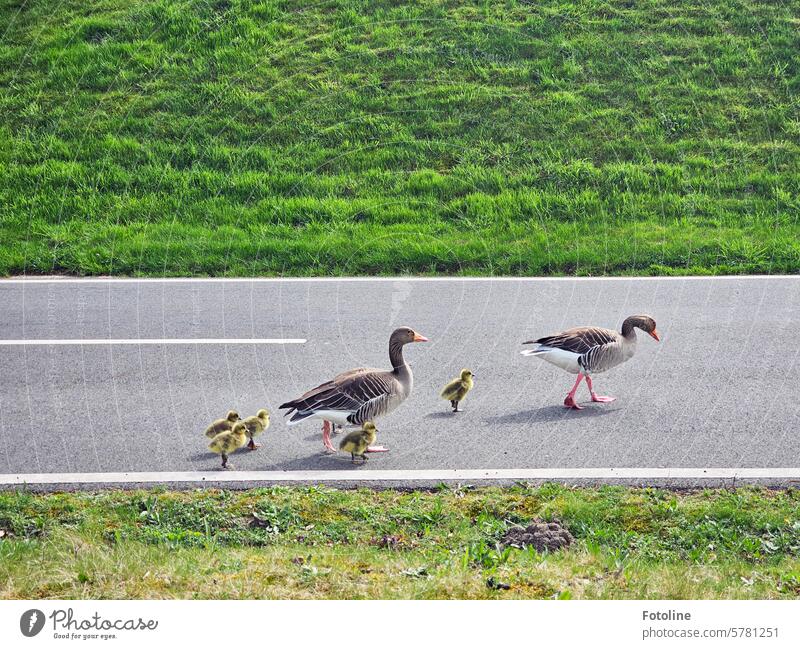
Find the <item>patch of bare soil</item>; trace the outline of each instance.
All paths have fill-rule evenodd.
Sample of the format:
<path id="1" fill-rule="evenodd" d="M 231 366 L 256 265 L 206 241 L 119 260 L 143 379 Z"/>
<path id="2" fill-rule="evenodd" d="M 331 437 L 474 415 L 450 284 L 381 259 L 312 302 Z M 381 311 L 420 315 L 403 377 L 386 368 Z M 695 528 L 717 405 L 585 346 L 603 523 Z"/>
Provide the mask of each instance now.
<path id="1" fill-rule="evenodd" d="M 524 528 L 520 527 L 510 528 L 502 538 L 501 543 L 503 547 L 513 547 L 522 548 L 533 546 L 538 552 L 558 550 L 569 546 L 574 542 L 574 538 L 567 528 L 556 521 L 548 522 L 536 520 Z"/>

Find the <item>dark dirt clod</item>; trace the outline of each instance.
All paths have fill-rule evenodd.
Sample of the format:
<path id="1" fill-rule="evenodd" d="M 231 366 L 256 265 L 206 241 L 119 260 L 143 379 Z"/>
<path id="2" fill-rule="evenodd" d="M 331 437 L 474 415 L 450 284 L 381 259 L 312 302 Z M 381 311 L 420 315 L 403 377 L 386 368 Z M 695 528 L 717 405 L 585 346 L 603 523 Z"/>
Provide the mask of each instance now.
<path id="1" fill-rule="evenodd" d="M 269 522 L 261 518 L 257 514 L 253 513 L 249 525 L 252 528 L 266 528 L 273 526 Z"/>
<path id="2" fill-rule="evenodd" d="M 574 542 L 574 538 L 567 528 L 563 526 L 558 522 L 547 522 L 535 519 L 527 528 L 517 527 L 508 530 L 501 540 L 502 547 L 524 548 L 532 545 L 539 553 L 545 550 L 552 551 L 567 547 Z"/>
<path id="3" fill-rule="evenodd" d="M 381 538 L 377 540 L 376 545 L 381 548 L 395 549 L 399 542 L 399 537 L 391 535 L 386 535 Z"/>

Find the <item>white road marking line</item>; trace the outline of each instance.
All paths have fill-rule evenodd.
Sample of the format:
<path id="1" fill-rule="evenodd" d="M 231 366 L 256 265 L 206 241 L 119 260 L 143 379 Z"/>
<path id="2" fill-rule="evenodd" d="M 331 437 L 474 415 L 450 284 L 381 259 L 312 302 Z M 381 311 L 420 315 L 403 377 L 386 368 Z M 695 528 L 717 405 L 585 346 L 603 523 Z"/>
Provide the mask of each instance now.
<path id="1" fill-rule="evenodd" d="M 450 481 L 468 482 L 475 481 L 497 481 L 640 480 L 793 480 L 800 479 L 800 468 L 580 468 L 416 470 L 351 470 L 265 471 L 221 471 L 79 473 L 0 474 L 0 485 L 95 484 L 189 483 L 216 482 L 232 483 L 253 482 L 284 483 L 365 482 L 400 482 L 404 483 Z"/>
<path id="2" fill-rule="evenodd" d="M 482 276 L 458 276 L 436 277 L 414 276 L 377 277 L 359 276 L 337 277 L 256 277 L 196 278 L 185 277 L 153 278 L 106 277 L 100 278 L 84 277 L 80 278 L 68 277 L 23 277 L 0 278 L 0 286 L 7 284 L 79 284 L 102 283 L 237 283 L 316 282 L 334 283 L 345 282 L 388 282 L 403 281 L 426 282 L 513 282 L 592 281 L 674 281 L 697 280 L 773 280 L 800 279 L 800 275 L 725 275 L 691 276 L 613 276 L 579 277 L 560 276 L 546 277 Z"/>
<path id="3" fill-rule="evenodd" d="M 226 345 L 235 344 L 305 344 L 308 340 L 300 338 L 289 338 L 285 339 L 277 338 L 243 339 L 201 338 L 191 338 L 179 339 L 174 339 L 30 339 L 0 340 L 0 346 L 37 346 L 60 345 L 162 345 L 221 344 Z"/>

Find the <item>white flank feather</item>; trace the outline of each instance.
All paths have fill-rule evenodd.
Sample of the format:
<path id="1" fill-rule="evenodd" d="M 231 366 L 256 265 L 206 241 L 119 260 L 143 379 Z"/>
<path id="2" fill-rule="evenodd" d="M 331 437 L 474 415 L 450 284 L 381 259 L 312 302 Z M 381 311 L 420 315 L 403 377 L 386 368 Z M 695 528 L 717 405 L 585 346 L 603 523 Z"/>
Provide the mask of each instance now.
<path id="1" fill-rule="evenodd" d="M 522 351 L 521 354 L 527 356 L 537 356 L 548 362 L 569 372 L 576 374 L 582 371 L 578 363 L 579 354 L 561 349 L 541 345 L 536 348 Z"/>
<path id="2" fill-rule="evenodd" d="M 292 426 L 303 422 L 309 419 L 314 419 L 327 420 L 340 425 L 345 426 L 349 425 L 347 418 L 349 415 L 353 414 L 353 411 L 321 410 L 318 410 L 301 419 L 287 422 L 287 425 Z"/>

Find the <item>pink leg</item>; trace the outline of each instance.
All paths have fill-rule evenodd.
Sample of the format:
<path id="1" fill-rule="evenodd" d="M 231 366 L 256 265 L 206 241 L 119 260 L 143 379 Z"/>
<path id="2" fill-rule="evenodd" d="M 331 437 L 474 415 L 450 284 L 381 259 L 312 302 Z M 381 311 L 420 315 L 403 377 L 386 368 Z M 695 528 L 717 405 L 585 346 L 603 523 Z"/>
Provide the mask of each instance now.
<path id="1" fill-rule="evenodd" d="M 578 388 L 581 382 L 584 377 L 583 374 L 579 373 L 575 383 L 570 391 L 564 401 L 564 406 L 574 409 L 584 409 L 576 403 L 574 398 Z"/>
<path id="2" fill-rule="evenodd" d="M 590 392 L 592 401 L 595 402 L 606 403 L 614 401 L 616 397 L 598 395 L 594 392 L 591 378 L 587 374 L 586 379 Z"/>
<path id="3" fill-rule="evenodd" d="M 329 421 L 325 420 L 324 419 L 322 433 L 323 443 L 326 449 L 332 452 L 336 452 L 336 450 L 333 446 L 331 442 L 330 434 L 331 426 Z"/>

